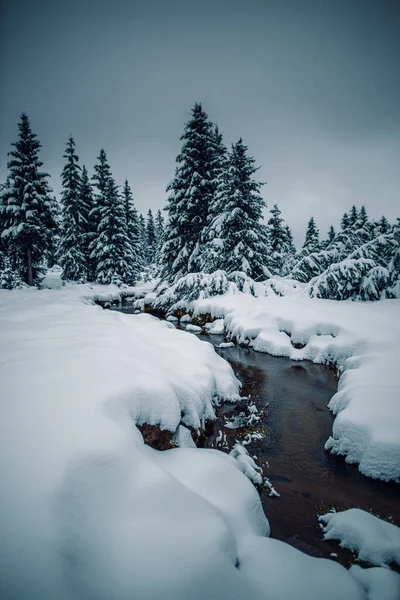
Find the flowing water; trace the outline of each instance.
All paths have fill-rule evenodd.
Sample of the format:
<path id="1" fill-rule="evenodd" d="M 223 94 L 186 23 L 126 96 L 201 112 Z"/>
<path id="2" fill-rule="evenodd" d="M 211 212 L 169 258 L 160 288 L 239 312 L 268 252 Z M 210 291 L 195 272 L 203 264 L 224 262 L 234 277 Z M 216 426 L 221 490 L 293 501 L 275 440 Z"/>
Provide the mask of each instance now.
<path id="1" fill-rule="evenodd" d="M 400 525 L 400 485 L 373 480 L 360 474 L 356 466 L 347 464 L 342 457 L 333 456 L 324 451 L 324 444 L 332 430 L 333 416 L 326 406 L 337 389 L 337 378 L 334 369 L 306 361 L 296 362 L 288 359 L 255 352 L 250 349 L 236 346 L 216 351 L 231 364 L 236 376 L 243 382 L 242 395 L 251 397 L 260 409 L 267 408 L 267 415 L 263 421 L 268 433 L 263 439 L 254 441 L 247 447 L 251 455 L 255 455 L 280 497 L 270 497 L 268 489 L 264 487 L 261 493 L 262 502 L 271 526 L 271 536 L 289 543 L 310 554 L 317 556 L 328 556 L 332 552 L 339 554 L 338 559 L 345 563 L 349 560 L 348 553 L 339 549 L 335 543 L 323 541 L 317 520 L 317 515 L 326 512 L 332 507 L 339 509 L 354 507 L 362 508 Z M 216 345 L 224 341 L 223 336 L 199 335 L 200 339 L 210 342 Z M 214 427 L 214 436 L 223 423 L 222 415 Z M 129 307 L 122 312 L 134 312 Z"/>

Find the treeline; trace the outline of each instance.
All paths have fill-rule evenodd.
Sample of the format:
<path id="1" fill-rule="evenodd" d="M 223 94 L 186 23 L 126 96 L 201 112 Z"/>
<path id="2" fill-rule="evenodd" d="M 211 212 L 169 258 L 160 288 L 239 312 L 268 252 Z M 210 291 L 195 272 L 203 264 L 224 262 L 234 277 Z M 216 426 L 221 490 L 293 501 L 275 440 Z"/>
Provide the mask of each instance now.
<path id="1" fill-rule="evenodd" d="M 91 180 L 85 166 L 80 166 L 73 137 L 69 138 L 64 156 L 66 162 L 62 172 L 62 190 L 60 202 L 56 201 L 48 182 L 48 174 L 41 171 L 42 163 L 39 159 L 40 142 L 32 131 L 27 115 L 23 113 L 19 126 L 19 140 L 13 144 L 14 149 L 9 153 L 8 176 L 2 187 L 0 199 L 0 287 L 7 288 L 39 284 L 46 269 L 56 263 L 62 267 L 63 280 L 79 282 L 94 281 L 104 284 L 133 284 L 151 269 L 160 251 L 163 237 L 164 219 L 159 210 L 155 218 L 150 208 L 146 218 L 138 213 L 134 205 L 131 189 L 127 180 L 120 190 L 113 178 L 105 151 L 100 150 Z"/>
<path id="2" fill-rule="evenodd" d="M 377 222 L 370 220 L 364 206 L 359 210 L 354 206 L 342 217 L 340 230 L 337 234 L 331 225 L 325 239 L 321 240 L 314 218 L 309 219 L 304 243 L 300 251 L 296 252 L 290 228 L 285 222 L 277 205 L 272 206 L 267 224 L 263 223 L 263 211 L 266 205 L 260 193 L 262 184 L 254 178 L 257 168 L 241 139 L 228 151 L 217 127 L 211 123 L 200 104 L 196 104 L 182 136 L 183 144 L 181 152 L 178 156 L 175 176 L 169 187 L 168 209 L 169 219 L 165 232 L 165 242 L 161 252 L 162 279 L 170 284 L 179 282 L 177 289 L 184 290 L 184 278 L 192 273 L 201 272 L 209 274 L 221 269 L 233 280 L 236 274 L 258 280 L 285 277 L 288 284 L 291 278 L 308 285 L 310 295 L 325 298 L 374 300 L 384 297 L 400 297 L 399 269 L 400 265 L 400 221 L 392 225 L 384 216 Z M 194 278 L 188 277 L 188 287 L 192 286 Z"/>
<path id="3" fill-rule="evenodd" d="M 183 289 L 185 277 L 195 273 L 210 274 L 223 271 L 231 280 L 245 277 L 257 281 L 285 278 L 285 285 L 295 280 L 305 285 L 311 295 L 324 298 L 374 300 L 384 297 L 400 297 L 400 221 L 391 225 L 384 216 L 378 221 L 370 220 L 363 205 L 359 210 L 354 205 L 342 218 L 338 233 L 332 226 L 322 240 L 313 216 L 309 221 L 302 249 L 296 251 L 290 227 L 285 223 L 278 205 L 272 206 L 268 220 L 264 221 L 266 204 L 261 194 L 262 183 L 255 176 L 258 169 L 241 138 L 228 149 L 217 126 L 211 122 L 200 104 L 195 104 L 181 138 L 183 145 L 177 159 L 175 175 L 168 187 L 166 226 L 159 210 L 155 218 L 149 209 L 146 219 L 136 211 L 128 180 L 120 189 L 112 175 L 105 151 L 101 149 L 91 179 L 85 167 L 81 167 L 72 136 L 67 142 L 60 203 L 54 198 L 39 158 L 40 143 L 31 130 L 27 115 L 23 114 L 19 126 L 19 138 L 10 153 L 9 172 L 0 197 L 0 286 L 11 288 L 24 284 L 38 284 L 46 267 L 57 263 L 61 266 L 63 279 L 76 282 L 95 281 L 99 283 L 133 284 L 140 278 L 158 275 L 161 281 L 160 291 L 180 281 L 178 289 Z"/>

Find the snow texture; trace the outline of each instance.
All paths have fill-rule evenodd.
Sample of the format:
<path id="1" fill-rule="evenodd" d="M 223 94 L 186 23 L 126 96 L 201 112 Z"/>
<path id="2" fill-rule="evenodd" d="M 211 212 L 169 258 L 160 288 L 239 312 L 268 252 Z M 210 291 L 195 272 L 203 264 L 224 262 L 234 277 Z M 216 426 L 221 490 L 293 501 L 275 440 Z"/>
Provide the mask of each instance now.
<path id="1" fill-rule="evenodd" d="M 336 365 L 340 375 L 338 390 L 329 403 L 329 407 L 336 416 L 333 426 L 332 436 L 328 440 L 325 447 L 333 453 L 344 455 L 347 462 L 357 463 L 359 469 L 364 475 L 385 480 L 400 480 L 400 370 L 400 300 L 383 300 L 378 303 L 345 301 L 339 302 L 308 297 L 298 293 L 282 297 L 275 294 L 257 297 L 237 292 L 200 299 L 191 303 L 188 309 L 193 310 L 195 315 L 208 313 L 216 319 L 224 319 L 224 329 L 228 339 L 250 345 L 254 350 L 297 360 L 310 360 L 316 363 Z"/>
<path id="2" fill-rule="evenodd" d="M 400 564 L 400 528 L 362 510 L 354 508 L 339 512 L 330 512 L 319 517 L 324 534 L 324 539 L 331 540 L 340 540 L 340 546 L 358 553 L 358 559 L 368 562 L 376 566 L 388 565 L 393 562 Z"/>
<path id="3" fill-rule="evenodd" d="M 352 565 L 349 570 L 350 574 L 360 583 L 365 591 L 368 595 L 369 600 L 399 600 L 400 596 L 400 575 L 397 573 L 386 568 L 382 568 L 376 567 L 367 569 L 363 569 L 357 565 Z"/>
<path id="4" fill-rule="evenodd" d="M 238 384 L 228 363 L 216 354 L 211 346 L 148 315 L 126 315 L 93 306 L 92 297 L 104 299 L 119 298 L 120 289 L 76 285 L 50 290 L 0 291 L 0 325 L 1 437 L 4 450 L 0 455 L 0 597 L 13 599 L 38 598 L 45 600 L 111 600 L 158 600 L 216 600 L 220 598 L 257 600 L 289 598 L 362 600 L 366 596 L 361 585 L 342 567 L 334 562 L 311 558 L 284 544 L 267 538 L 270 528 L 254 485 L 242 475 L 240 461 L 219 451 L 182 447 L 161 452 L 146 446 L 136 425 L 150 423 L 175 432 L 182 446 L 190 444 L 187 425 L 195 428 L 214 415 L 214 401 L 237 398 Z"/>

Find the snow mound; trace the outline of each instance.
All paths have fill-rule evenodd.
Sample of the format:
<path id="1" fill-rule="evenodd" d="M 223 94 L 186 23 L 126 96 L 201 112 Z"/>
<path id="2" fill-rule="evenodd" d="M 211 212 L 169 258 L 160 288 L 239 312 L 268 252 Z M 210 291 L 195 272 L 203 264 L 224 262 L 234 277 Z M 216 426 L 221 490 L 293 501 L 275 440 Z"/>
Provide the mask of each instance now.
<path id="1" fill-rule="evenodd" d="M 352 565 L 349 570 L 350 574 L 359 582 L 367 594 L 369 599 L 370 600 L 399 600 L 400 596 L 400 575 L 397 573 L 386 568 L 375 567 L 367 569 L 363 569 L 357 565 Z"/>
<path id="2" fill-rule="evenodd" d="M 201 327 L 196 325 L 188 324 L 185 329 L 186 329 L 186 331 L 194 333 L 200 333 L 202 332 L 202 328 Z"/>
<path id="3" fill-rule="evenodd" d="M 220 335 L 224 333 L 224 320 L 222 319 L 217 319 L 211 323 L 207 323 L 205 327 L 207 332 L 212 335 Z"/>
<path id="4" fill-rule="evenodd" d="M 360 509 L 350 509 L 339 512 L 331 512 L 319 517 L 324 534 L 324 539 L 331 539 L 340 540 L 341 547 L 347 548 L 353 552 L 357 552 L 359 560 L 365 561 L 377 566 L 389 565 L 392 561 L 400 565 L 400 528 Z"/>
<path id="5" fill-rule="evenodd" d="M 361 587 L 344 568 L 332 562 L 311 559 L 282 543 L 266 539 L 270 529 L 254 485 L 243 475 L 244 462 L 216 450 L 203 450 L 191 447 L 189 427 L 198 427 L 214 415 L 214 401 L 238 398 L 238 384 L 229 365 L 213 351 L 213 347 L 148 315 L 126 315 L 93 306 L 92 297 L 118 296 L 118 289 L 83 285 L 50 290 L 0 291 L 0 379 L 2 403 L 1 438 L 5 451 L 0 454 L 0 588 L 2 598 L 129 600 L 136 597 L 142 600 L 208 600 L 220 598 L 258 600 L 294 597 L 315 600 L 341 597 L 351 600 L 365 598 Z M 174 432 L 180 448 L 159 452 L 145 445 L 136 424 L 154 424 Z M 322 596 L 322 581 L 330 583 Z M 289 590 L 292 596 L 283 596 L 281 590 Z"/>
<path id="6" fill-rule="evenodd" d="M 209 314 L 214 318 L 223 319 L 225 335 L 233 341 L 250 345 L 254 350 L 297 360 L 310 360 L 314 362 L 337 366 L 340 376 L 338 392 L 332 399 L 329 406 L 336 416 L 332 434 L 324 447 L 334 453 L 345 455 L 348 462 L 357 463 L 360 471 L 365 475 L 386 480 L 400 480 L 400 377 L 398 366 L 400 362 L 400 300 L 382 300 L 378 303 L 345 301 L 339 302 L 298 295 L 256 297 L 242 293 L 228 294 L 202 299 L 193 303 L 194 315 Z"/>

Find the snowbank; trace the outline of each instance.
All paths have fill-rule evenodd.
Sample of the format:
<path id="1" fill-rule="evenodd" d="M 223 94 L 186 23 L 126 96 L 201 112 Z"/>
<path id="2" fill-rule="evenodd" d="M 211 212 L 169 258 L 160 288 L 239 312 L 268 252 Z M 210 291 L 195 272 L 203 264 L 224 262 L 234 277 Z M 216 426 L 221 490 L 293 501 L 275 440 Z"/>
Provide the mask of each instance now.
<path id="1" fill-rule="evenodd" d="M 269 528 L 255 486 L 240 472 L 243 468 L 235 458 L 218 451 L 185 447 L 159 452 L 145 445 L 136 424 L 147 423 L 177 431 L 175 439 L 191 447 L 189 432 L 183 424 L 198 427 L 205 418 L 214 416 L 213 399 L 236 399 L 239 385 L 228 364 L 207 343 L 147 315 L 128 316 L 92 305 L 89 297 L 118 294 L 117 290 L 85 286 L 71 286 L 57 290 L 0 292 L 0 329 L 1 435 L 3 450 L 0 456 L 0 594 L 1 598 L 55 600 L 111 600 L 159 600 L 213 600 L 219 598 L 259 600 L 295 597 L 311 600 L 344 598 L 358 600 L 366 597 L 360 584 L 342 567 L 333 562 L 313 559 L 282 543 L 266 538 Z M 329 592 L 322 585 L 328 580 Z"/>
<path id="2" fill-rule="evenodd" d="M 337 393 L 332 399 L 329 406 L 336 416 L 333 427 L 332 435 L 327 442 L 326 449 L 334 453 L 345 455 L 348 462 L 358 463 L 360 472 L 368 476 L 385 480 L 396 480 L 400 479 L 400 356 L 400 300 L 383 300 L 378 303 L 311 299 L 304 295 L 256 297 L 247 294 L 237 293 L 200 299 L 192 303 L 191 308 L 196 314 L 209 313 L 216 319 L 224 318 L 224 329 L 229 338 L 251 346 L 256 350 L 297 360 L 307 359 L 317 363 L 331 364 L 339 367 L 340 378 Z"/>
<path id="3" fill-rule="evenodd" d="M 330 539 L 339 540 L 341 546 L 357 553 L 359 559 L 377 566 L 384 566 L 394 562 L 400 565 L 400 528 L 392 524 L 382 520 L 360 509 L 351 509 L 339 512 L 331 512 L 319 517 L 324 533 L 324 539 Z"/>

